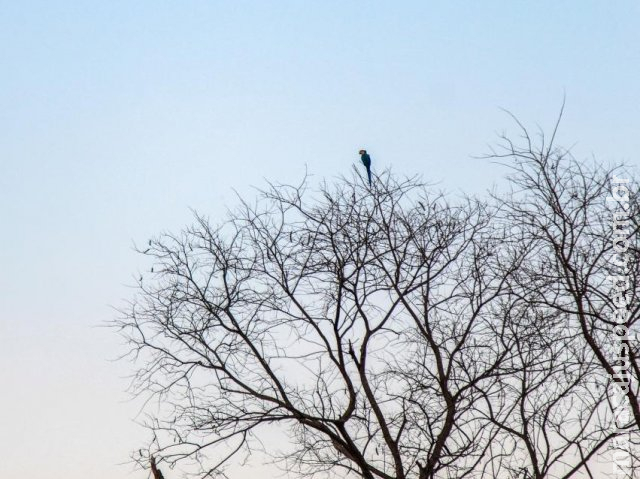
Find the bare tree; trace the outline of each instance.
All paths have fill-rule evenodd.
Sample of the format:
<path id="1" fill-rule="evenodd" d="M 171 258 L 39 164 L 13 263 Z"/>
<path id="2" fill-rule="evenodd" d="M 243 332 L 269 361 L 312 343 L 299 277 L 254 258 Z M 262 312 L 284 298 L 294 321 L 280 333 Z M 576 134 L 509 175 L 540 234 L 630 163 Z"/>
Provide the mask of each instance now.
<path id="1" fill-rule="evenodd" d="M 580 400 L 589 399 L 589 403 L 573 410 L 585 418 L 593 419 L 604 414 L 600 428 L 609 432 L 592 451 L 600 451 L 618 427 L 630 433 L 630 443 L 638 444 L 640 423 L 639 357 L 640 345 L 627 337 L 637 335 L 640 307 L 640 258 L 636 244 L 639 228 L 640 202 L 633 190 L 637 185 L 632 172 L 620 167 L 605 168 L 594 161 L 580 162 L 567 150 L 555 145 L 555 138 L 562 113 L 550 138 L 541 133 L 535 139 L 515 117 L 521 133 L 519 142 L 503 136 L 502 146 L 491 157 L 509 160 L 511 193 L 496 198 L 501 207 L 503 221 L 514 226 L 514 233 L 531 246 L 513 285 L 513 289 L 527 304 L 529 310 L 542 310 L 546 318 L 555 317 L 557 333 L 550 336 L 558 346 L 578 352 L 575 362 L 564 358 L 563 364 L 579 366 L 586 376 L 577 384 Z M 613 380 L 619 373 L 622 362 L 627 365 L 628 389 L 622 393 L 630 415 L 621 420 L 611 399 L 622 392 Z M 612 194 L 616 178 L 624 178 L 628 187 L 633 189 L 625 201 Z M 626 317 L 623 321 L 615 320 L 620 296 L 625 297 Z M 621 256 L 613 246 L 620 237 L 629 242 L 628 252 Z M 612 278 L 626 278 L 622 289 Z M 580 419 L 578 430 L 583 429 L 585 423 Z M 580 456 L 590 456 L 580 447 Z M 568 377 L 563 381 L 566 386 L 570 381 Z"/>
<path id="2" fill-rule="evenodd" d="M 279 451 L 260 442 L 265 427 L 279 429 L 291 440 L 279 459 L 284 467 L 299 474 L 391 479 L 510 477 L 571 477 L 590 472 L 590 460 L 610 443 L 606 391 L 596 391 L 588 386 L 604 365 L 595 348 L 584 348 L 584 321 L 593 322 L 590 316 L 581 317 L 558 259 L 544 250 L 544 235 L 555 218 L 545 209 L 546 219 L 536 217 L 516 194 L 488 202 L 469 198 L 453 203 L 414 178 L 400 179 L 386 171 L 369 186 L 358 173 L 312 191 L 308 185 L 270 185 L 253 204 L 244 200 L 222 223 L 214 224 L 202 216 L 179 235 L 166 234 L 152 241 L 145 253 L 154 259 L 153 273 L 140 281 L 139 294 L 117 323 L 129 340 L 140 365 L 133 384 L 137 392 L 157 397 L 162 406 L 149 423 L 154 433 L 154 453 L 170 464 L 195 458 L 203 478 L 222 474 L 229 461 L 259 448 L 273 455 Z M 512 185 L 520 186 L 533 171 L 544 171 L 546 165 L 529 160 L 524 166 L 518 163 Z M 583 174 L 583 184 L 599 181 L 583 170 L 575 172 L 558 160 L 555 174 Z M 585 228 L 575 223 L 571 235 L 582 245 Z"/>

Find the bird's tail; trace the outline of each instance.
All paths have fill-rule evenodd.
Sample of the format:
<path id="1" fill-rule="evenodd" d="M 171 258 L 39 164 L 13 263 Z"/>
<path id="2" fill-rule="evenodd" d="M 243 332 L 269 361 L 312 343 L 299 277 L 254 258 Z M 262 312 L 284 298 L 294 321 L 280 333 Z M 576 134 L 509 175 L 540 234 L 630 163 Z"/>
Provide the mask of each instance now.
<path id="1" fill-rule="evenodd" d="M 372 181 L 371 174 L 371 170 L 369 166 L 367 169 L 367 170 L 369 186 L 371 186 Z"/>

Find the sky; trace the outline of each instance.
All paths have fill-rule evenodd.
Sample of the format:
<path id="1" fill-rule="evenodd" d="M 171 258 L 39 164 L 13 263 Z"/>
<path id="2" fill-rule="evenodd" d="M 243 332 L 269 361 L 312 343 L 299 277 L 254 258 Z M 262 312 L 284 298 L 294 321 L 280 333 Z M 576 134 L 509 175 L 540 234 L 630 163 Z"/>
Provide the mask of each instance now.
<path id="1" fill-rule="evenodd" d="M 481 157 L 502 131 L 513 131 L 513 123 L 501 109 L 508 109 L 533 128 L 551 129 L 565 96 L 567 105 L 558 140 L 580 158 L 640 165 L 640 3 L 633 1 L 401 1 L 395 2 L 311 1 L 16 1 L 0 0 L 0 476 L 9 479 L 103 479 L 148 477 L 125 462 L 146 436 L 135 421 L 140 406 L 125 393 L 133 364 L 112 360 L 124 351 L 122 339 L 103 326 L 133 293 L 134 278 L 146 265 L 132 247 L 163 231 L 176 231 L 192 221 L 192 208 L 214 219 L 235 203 L 235 191 L 247 196 L 266 181 L 297 182 L 307 170 L 313 181 L 337 178 L 359 162 L 357 151 L 365 147 L 372 156 L 374 170 L 390 167 L 398 174 L 418 175 L 454 194 L 483 192 L 501 180 L 506 171 Z M 251 477 L 240 469 L 234 477 Z"/>

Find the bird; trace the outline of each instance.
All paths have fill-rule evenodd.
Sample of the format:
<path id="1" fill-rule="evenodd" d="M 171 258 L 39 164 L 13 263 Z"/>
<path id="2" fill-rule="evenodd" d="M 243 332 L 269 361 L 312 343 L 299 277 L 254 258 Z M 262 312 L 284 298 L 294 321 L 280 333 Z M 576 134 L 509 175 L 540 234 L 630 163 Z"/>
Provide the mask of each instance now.
<path id="1" fill-rule="evenodd" d="M 368 179 L 370 187 L 371 185 L 371 160 L 370 156 L 367 152 L 366 150 L 362 149 L 358 152 L 361 156 L 361 160 L 365 167 L 367 171 Z"/>

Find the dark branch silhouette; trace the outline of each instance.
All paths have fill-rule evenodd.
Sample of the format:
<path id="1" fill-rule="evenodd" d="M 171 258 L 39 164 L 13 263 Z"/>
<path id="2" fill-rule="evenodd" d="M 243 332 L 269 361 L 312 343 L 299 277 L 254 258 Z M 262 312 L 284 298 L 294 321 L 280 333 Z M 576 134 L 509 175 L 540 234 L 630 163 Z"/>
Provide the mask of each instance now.
<path id="1" fill-rule="evenodd" d="M 151 456 L 150 461 L 150 465 L 151 469 L 154 479 L 164 479 L 162 472 L 158 469 L 156 465 L 156 461 L 154 456 Z"/>
<path id="2" fill-rule="evenodd" d="M 613 448 L 614 394 L 608 379 L 616 367 L 611 350 L 613 304 L 607 277 L 613 274 L 611 217 L 615 205 L 607 201 L 612 174 L 631 176 L 625 170 L 581 163 L 544 136 L 537 142 L 523 129 L 524 148 L 504 137 L 504 148 L 493 155 L 510 168 L 509 191 L 486 199 L 468 198 L 453 201 L 413 178 L 399 178 L 386 170 L 370 185 L 359 172 L 313 191 L 306 178 L 300 185 L 269 185 L 254 202 L 243 200 L 225 221 L 213 223 L 199 214 L 190 228 L 152 240 L 143 252 L 154 260 L 153 272 L 139 283 L 139 294 L 118 324 L 129 340 L 138 365 L 134 388 L 141 394 L 158 398 L 164 407 L 150 419 L 156 453 L 168 464 L 196 461 L 200 477 L 222 476 L 228 463 L 261 452 L 276 458 L 283 467 L 301 475 L 395 479 L 476 478 L 547 478 L 594 477 L 595 458 Z M 632 442 L 639 440 L 638 342 L 624 341 L 633 382 L 625 396 L 631 410 L 626 422 Z M 632 248 L 627 293 L 631 307 L 625 326 L 637 329 L 639 260 L 637 249 Z M 635 197 L 625 212 L 626 238 L 638 233 L 640 211 Z M 278 429 L 291 440 L 276 447 L 262 436 L 266 428 Z M 154 478 L 162 477 L 151 458 Z"/>

